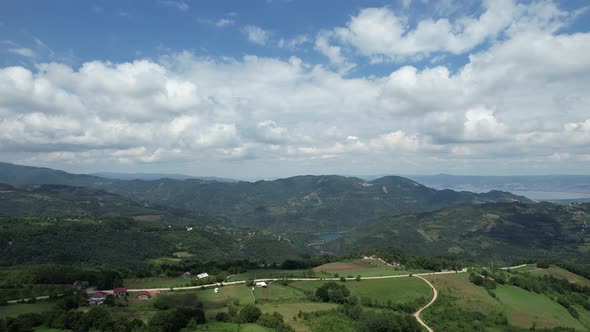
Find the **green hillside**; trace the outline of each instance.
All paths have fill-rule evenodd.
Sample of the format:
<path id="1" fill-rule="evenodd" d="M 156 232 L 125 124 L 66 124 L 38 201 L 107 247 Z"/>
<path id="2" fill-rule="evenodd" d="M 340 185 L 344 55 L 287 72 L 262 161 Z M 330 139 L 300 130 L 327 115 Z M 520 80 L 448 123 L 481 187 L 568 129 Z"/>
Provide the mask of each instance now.
<path id="1" fill-rule="evenodd" d="M 165 179 L 150 181 L 136 180 L 126 181 L 71 174 L 44 168 L 27 167 L 9 164 L 0 164 L 0 182 L 11 184 L 31 184 L 48 183 L 90 187 L 125 196 L 140 202 L 161 205 L 202 215 L 221 216 L 231 221 L 235 226 L 262 227 L 275 231 L 309 231 L 311 226 L 316 231 L 330 231 L 343 230 L 377 220 L 381 217 L 426 211 L 467 203 L 530 201 L 523 197 L 497 191 L 481 194 L 448 190 L 435 190 L 408 179 L 394 176 L 383 177 L 369 182 L 358 178 L 338 176 L 301 176 L 271 181 L 225 183 L 195 179 L 179 180 Z"/>
<path id="2" fill-rule="evenodd" d="M 271 262 L 278 262 L 291 258 L 297 258 L 304 254 L 309 253 L 309 249 L 297 246 L 284 236 L 280 238 L 272 233 L 215 226 L 171 226 L 150 222 L 117 217 L 107 218 L 82 218 L 74 220 L 66 220 L 59 218 L 0 218 L 0 266 L 54 263 L 63 264 L 79 264 L 142 268 L 159 258 L 173 258 L 173 261 L 181 261 L 175 253 L 182 252 L 189 260 L 205 262 L 220 260 L 230 260 L 247 259 Z"/>
<path id="3" fill-rule="evenodd" d="M 326 249 L 339 252 L 362 251 L 370 248 L 393 247 L 417 254 L 426 255 L 452 254 L 467 258 L 508 263 L 524 259 L 564 259 L 579 263 L 590 264 L 590 256 L 586 255 L 590 247 L 590 232 L 587 226 L 590 222 L 590 204 L 558 205 L 547 203 L 532 204 L 510 203 L 488 203 L 476 205 L 465 205 L 443 209 L 433 212 L 384 218 L 377 222 L 347 233 L 341 238 L 328 244 Z"/>
<path id="4" fill-rule="evenodd" d="M 139 216 L 146 215 L 161 216 L 170 215 L 170 212 L 162 209 L 155 209 L 122 196 L 91 188 L 60 185 L 29 185 L 14 187 L 7 185 L 0 185 L 0 216 L 35 217 L 68 217 L 72 218 L 90 216 Z"/>

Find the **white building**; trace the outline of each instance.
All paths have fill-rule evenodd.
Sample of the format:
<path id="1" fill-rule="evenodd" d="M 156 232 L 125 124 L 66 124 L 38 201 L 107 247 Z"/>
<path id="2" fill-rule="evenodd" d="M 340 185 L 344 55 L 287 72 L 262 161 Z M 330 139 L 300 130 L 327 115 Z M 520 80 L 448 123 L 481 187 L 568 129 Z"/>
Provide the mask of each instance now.
<path id="1" fill-rule="evenodd" d="M 267 286 L 266 282 L 262 281 L 260 282 L 256 282 L 256 287 L 267 287 Z"/>
<path id="2" fill-rule="evenodd" d="M 209 277 L 208 273 L 202 272 L 204 273 L 197 274 L 197 278 L 199 279 L 203 279 Z"/>

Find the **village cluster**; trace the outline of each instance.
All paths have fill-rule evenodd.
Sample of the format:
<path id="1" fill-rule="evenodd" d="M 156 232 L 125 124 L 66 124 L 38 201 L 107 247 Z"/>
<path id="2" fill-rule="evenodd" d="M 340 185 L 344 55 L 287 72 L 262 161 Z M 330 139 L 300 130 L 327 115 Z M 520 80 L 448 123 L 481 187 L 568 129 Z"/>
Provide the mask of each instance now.
<path id="1" fill-rule="evenodd" d="M 88 305 L 100 305 L 104 303 L 109 295 L 113 295 L 116 298 L 125 298 L 130 295 L 128 289 L 123 287 L 115 288 L 111 291 L 98 291 L 91 294 L 88 300 Z M 137 292 L 136 298 L 141 301 L 145 301 L 160 293 L 159 291 L 151 291 L 143 290 Z M 87 291 L 89 285 L 89 281 L 77 280 L 71 286 L 72 290 L 83 292 Z M 208 278 L 209 274 L 204 272 L 196 275 L 195 277 L 189 272 L 185 272 L 182 276 L 186 279 L 196 279 L 200 280 Z M 219 288 L 214 288 L 215 293 L 219 293 Z"/>

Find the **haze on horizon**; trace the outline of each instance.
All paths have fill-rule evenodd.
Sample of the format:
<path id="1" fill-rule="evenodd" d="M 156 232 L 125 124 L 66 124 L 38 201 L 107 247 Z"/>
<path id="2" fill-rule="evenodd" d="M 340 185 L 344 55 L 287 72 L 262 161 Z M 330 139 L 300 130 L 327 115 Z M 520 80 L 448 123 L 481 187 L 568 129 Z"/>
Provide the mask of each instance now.
<path id="1" fill-rule="evenodd" d="M 50 3 L 27 0 L 0 3 L 0 161 L 60 169 L 75 173 L 110 172 L 175 173 L 236 178 L 272 178 L 306 174 L 372 175 L 377 174 L 452 174 L 491 175 L 590 174 L 590 6 L 584 1 L 519 1 L 513 0 L 461 1 L 403 0 L 306 2 L 279 0 L 198 2 L 177 0 L 158 0 L 130 3 L 115 1 Z"/>

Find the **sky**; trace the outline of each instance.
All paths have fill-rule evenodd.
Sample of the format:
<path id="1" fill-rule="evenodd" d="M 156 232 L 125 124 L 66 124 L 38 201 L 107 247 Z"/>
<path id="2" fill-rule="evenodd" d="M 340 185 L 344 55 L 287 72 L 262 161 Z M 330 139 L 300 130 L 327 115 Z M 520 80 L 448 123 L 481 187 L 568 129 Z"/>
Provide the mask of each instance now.
<path id="1" fill-rule="evenodd" d="M 583 0 L 489 0 L 485 1 L 463 0 L 318 1 L 292 0 L 213 1 L 165 0 L 125 1 L 48 1 L 8 0 L 0 2 L 0 161 L 56 168 L 78 173 L 102 171 L 177 173 L 238 178 L 269 178 L 307 174 L 434 174 L 441 173 L 482 175 L 590 174 L 590 4 Z"/>

